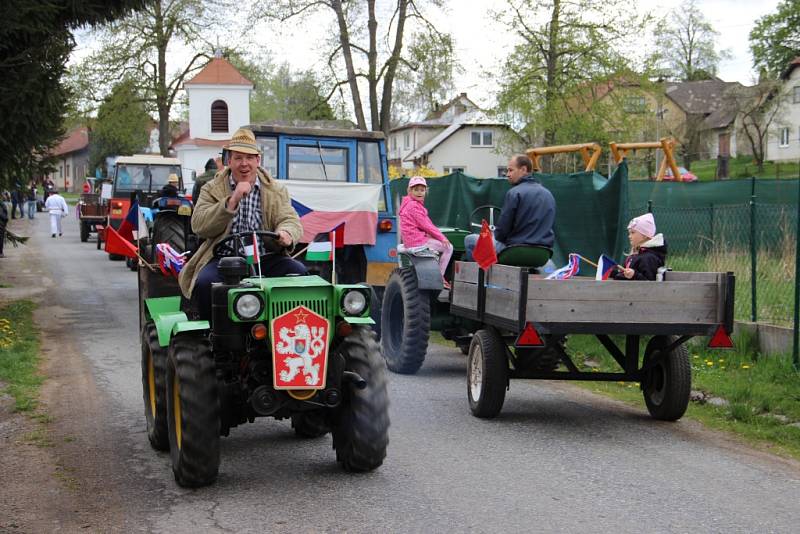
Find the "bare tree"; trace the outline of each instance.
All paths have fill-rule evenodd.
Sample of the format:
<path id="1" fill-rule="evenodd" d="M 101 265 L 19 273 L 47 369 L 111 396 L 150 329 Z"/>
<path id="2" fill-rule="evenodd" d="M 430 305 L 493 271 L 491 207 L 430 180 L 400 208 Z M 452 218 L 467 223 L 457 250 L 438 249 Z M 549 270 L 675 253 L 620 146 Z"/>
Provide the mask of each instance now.
<path id="1" fill-rule="evenodd" d="M 369 117 L 369 129 L 388 134 L 391 124 L 394 83 L 401 63 L 406 61 L 403 56 L 405 36 L 408 25 L 413 24 L 429 32 L 438 33 L 435 27 L 426 17 L 420 7 L 422 0 L 395 0 L 389 13 L 381 15 L 380 19 L 388 21 L 384 32 L 380 35 L 376 0 L 359 1 L 355 0 L 281 0 L 270 6 L 269 12 L 256 14 L 262 17 L 275 18 L 282 22 L 298 17 L 304 17 L 319 11 L 329 11 L 335 21 L 338 39 L 326 58 L 332 77 L 332 88 L 328 96 L 329 100 L 343 86 L 348 87 L 357 126 L 362 129 L 368 129 L 367 116 Z M 362 87 L 360 82 L 366 82 L 368 107 L 368 116 L 362 100 Z M 340 74 L 339 61 L 344 61 L 344 78 Z M 428 0 L 429 4 L 440 6 L 443 0 Z"/>
<path id="2" fill-rule="evenodd" d="M 766 146 L 770 129 L 777 121 L 781 115 L 787 97 L 780 92 L 781 84 L 775 80 L 762 80 L 759 84 L 751 87 L 735 87 L 727 91 L 724 97 L 724 104 L 736 112 L 738 120 L 752 150 L 759 172 L 763 171 L 763 166 L 766 155 Z"/>

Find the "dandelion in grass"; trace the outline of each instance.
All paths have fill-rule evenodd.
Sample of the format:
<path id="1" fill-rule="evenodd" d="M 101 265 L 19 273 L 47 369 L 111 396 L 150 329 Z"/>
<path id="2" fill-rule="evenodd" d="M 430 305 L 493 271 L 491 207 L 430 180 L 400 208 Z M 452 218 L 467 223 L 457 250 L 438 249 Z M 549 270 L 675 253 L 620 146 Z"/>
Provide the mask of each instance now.
<path id="1" fill-rule="evenodd" d="M 695 359 L 699 359 L 700 357 L 700 356 L 695 354 L 694 356 L 693 354 L 693 358 Z"/>
<path id="2" fill-rule="evenodd" d="M 744 369 L 749 369 L 750 367 L 750 366 L 746 364 L 742 364 L 741 368 Z"/>
<path id="3" fill-rule="evenodd" d="M 714 364 L 714 362 L 712 361 L 706 361 L 706 365 L 709 366 L 713 366 Z"/>
<path id="4" fill-rule="evenodd" d="M 718 362 L 720 363 L 722 363 L 726 360 L 722 359 L 719 359 Z"/>

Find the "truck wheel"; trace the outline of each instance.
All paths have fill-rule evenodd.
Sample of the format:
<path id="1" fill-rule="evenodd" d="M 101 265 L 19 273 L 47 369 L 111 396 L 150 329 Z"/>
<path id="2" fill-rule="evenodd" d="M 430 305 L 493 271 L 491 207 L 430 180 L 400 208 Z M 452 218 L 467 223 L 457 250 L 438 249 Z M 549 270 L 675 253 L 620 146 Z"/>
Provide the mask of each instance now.
<path id="1" fill-rule="evenodd" d="M 507 357 L 503 340 L 495 330 L 490 329 L 476 331 L 471 343 L 467 363 L 467 388 L 469 405 L 473 415 L 482 418 L 494 418 L 502 409 L 509 378 Z"/>
<path id="2" fill-rule="evenodd" d="M 370 329 L 363 327 L 356 327 L 353 331 L 341 344 L 340 350 L 345 359 L 345 370 L 359 374 L 366 382 L 366 387 L 360 390 L 351 384 L 344 384 L 342 390 L 342 404 L 333 417 L 332 425 L 333 445 L 339 462 L 346 471 L 360 472 L 373 470 L 381 465 L 386 455 L 389 425 L 387 383 L 384 362 L 381 357 L 379 348 Z"/>
<path id="3" fill-rule="evenodd" d="M 109 254 L 108 256 L 110 261 L 121 261 L 125 259 L 125 256 L 117 254 Z"/>
<path id="4" fill-rule="evenodd" d="M 86 221 L 81 221 L 80 226 L 80 238 L 81 242 L 87 242 L 89 237 L 90 231 L 89 223 L 85 222 Z"/>
<path id="5" fill-rule="evenodd" d="M 130 258 L 126 257 L 125 261 L 127 266 L 130 270 L 135 272 L 138 271 L 138 259 L 134 258 Z"/>
<path id="6" fill-rule="evenodd" d="M 691 385 L 691 369 L 688 351 L 684 344 L 661 357 L 656 357 L 656 352 L 672 343 L 677 338 L 673 336 L 653 336 L 645 347 L 644 366 L 646 367 L 652 362 L 653 366 L 646 371 L 642 377 L 641 384 L 645 402 L 649 412 L 653 418 L 660 420 L 673 421 L 680 419 L 686 411 L 690 397 Z"/>
<path id="7" fill-rule="evenodd" d="M 427 293 L 418 289 L 416 276 L 412 268 L 396 269 L 390 277 L 385 288 L 381 316 L 382 331 L 381 344 L 383 355 L 391 371 L 402 374 L 415 374 L 423 363 L 428 345 L 430 326 L 430 302 Z"/>
<path id="8" fill-rule="evenodd" d="M 320 437 L 330 432 L 330 425 L 327 420 L 325 413 L 316 411 L 312 412 L 304 412 L 291 415 L 291 424 L 295 431 L 296 436 L 303 438 L 315 438 Z"/>
<path id="9" fill-rule="evenodd" d="M 199 487 L 213 483 L 217 477 L 220 461 L 220 431 L 221 425 L 220 408 L 214 362 L 208 342 L 191 334 L 178 334 L 171 340 L 167 368 L 167 416 L 172 467 L 176 482 L 182 487 Z"/>
<path id="10" fill-rule="evenodd" d="M 150 322 L 145 324 L 141 334 L 143 400 L 145 409 L 148 438 L 152 447 L 156 450 L 163 451 L 169 450 L 169 437 L 167 425 L 166 390 L 166 374 L 167 356 L 166 349 L 159 346 L 155 325 Z"/>
<path id="11" fill-rule="evenodd" d="M 167 243 L 173 247 L 177 252 L 184 252 L 186 249 L 186 238 L 184 230 L 184 226 L 183 217 L 172 211 L 165 211 L 159 213 L 154 221 L 152 242 L 152 257 L 156 258 L 155 245 L 159 243 Z"/>

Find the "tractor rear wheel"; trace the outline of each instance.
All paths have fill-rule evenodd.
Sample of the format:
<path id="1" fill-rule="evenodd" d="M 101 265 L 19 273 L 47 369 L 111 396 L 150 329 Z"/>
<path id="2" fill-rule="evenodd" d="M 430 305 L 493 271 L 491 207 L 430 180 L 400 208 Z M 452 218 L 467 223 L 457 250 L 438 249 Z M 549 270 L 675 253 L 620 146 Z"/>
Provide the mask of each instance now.
<path id="1" fill-rule="evenodd" d="M 661 353 L 662 349 L 674 342 L 677 337 L 671 336 L 655 336 L 646 344 L 643 367 L 647 369 L 642 377 L 641 385 L 646 405 L 651 416 L 657 420 L 674 421 L 680 419 L 686 411 L 690 399 L 691 387 L 691 366 L 688 351 L 685 345 L 681 345 L 666 354 Z"/>
<path id="2" fill-rule="evenodd" d="M 366 381 L 365 389 L 359 389 L 351 383 L 344 383 L 342 390 L 342 403 L 332 418 L 333 445 L 339 462 L 346 471 L 360 472 L 373 470 L 381 465 L 386 455 L 389 425 L 387 383 L 385 364 L 380 354 L 380 349 L 370 328 L 356 327 L 340 346 L 340 350 L 345 359 L 345 370 L 356 373 Z"/>
<path id="3" fill-rule="evenodd" d="M 169 440 L 167 420 L 166 395 L 166 377 L 167 355 L 166 349 L 159 346 L 157 332 L 155 326 L 151 321 L 144 325 L 141 333 L 142 373 L 143 397 L 146 417 L 148 438 L 152 447 L 156 450 L 163 451 L 169 450 Z"/>
<path id="4" fill-rule="evenodd" d="M 475 333 L 471 342 L 467 365 L 467 390 L 470 409 L 475 417 L 486 418 L 494 418 L 501 411 L 504 401 L 509 378 L 508 362 L 503 341 L 495 329 L 484 329 Z"/>
<path id="5" fill-rule="evenodd" d="M 155 219 L 153 227 L 152 246 L 152 258 L 156 258 L 155 246 L 159 243 L 167 243 L 180 254 L 186 250 L 186 238 L 184 226 L 184 217 L 172 211 L 164 211 L 158 213 Z"/>
<path id="6" fill-rule="evenodd" d="M 412 267 L 394 270 L 386 285 L 383 298 L 381 317 L 381 344 L 383 355 L 390 370 L 402 374 L 415 374 L 424 362 L 428 345 L 430 329 L 430 301 L 427 292 L 418 289 L 416 274 Z"/>
<path id="7" fill-rule="evenodd" d="M 208 342 L 192 333 L 177 335 L 170 341 L 166 380 L 167 384 L 167 415 L 172 466 L 176 482 L 182 487 L 199 487 L 213 483 L 217 477 L 220 461 L 220 430 L 221 426 L 220 403 L 213 356 Z"/>

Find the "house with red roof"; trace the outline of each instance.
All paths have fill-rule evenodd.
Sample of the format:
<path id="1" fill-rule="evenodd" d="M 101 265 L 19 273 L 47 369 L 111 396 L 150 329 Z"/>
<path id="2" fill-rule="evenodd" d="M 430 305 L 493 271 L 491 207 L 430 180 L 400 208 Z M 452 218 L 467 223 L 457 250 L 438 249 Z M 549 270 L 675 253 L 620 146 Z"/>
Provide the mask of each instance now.
<path id="1" fill-rule="evenodd" d="M 69 131 L 57 147 L 53 150 L 52 154 L 56 159 L 55 170 L 48 175 L 59 191 L 79 191 L 88 172 L 89 146 L 89 129 L 85 126 L 80 126 Z"/>
<path id="2" fill-rule="evenodd" d="M 192 170 L 200 174 L 204 171 L 204 166 L 207 160 L 219 156 L 223 147 L 237 129 L 250 123 L 250 111 L 249 104 L 250 94 L 254 86 L 252 82 L 246 78 L 229 62 L 218 53 L 198 74 L 184 84 L 189 104 L 189 128 L 173 141 L 172 146 L 180 160 L 185 174 Z"/>

